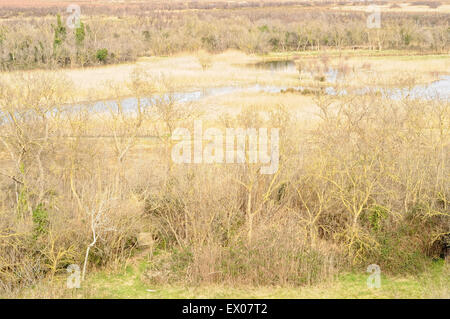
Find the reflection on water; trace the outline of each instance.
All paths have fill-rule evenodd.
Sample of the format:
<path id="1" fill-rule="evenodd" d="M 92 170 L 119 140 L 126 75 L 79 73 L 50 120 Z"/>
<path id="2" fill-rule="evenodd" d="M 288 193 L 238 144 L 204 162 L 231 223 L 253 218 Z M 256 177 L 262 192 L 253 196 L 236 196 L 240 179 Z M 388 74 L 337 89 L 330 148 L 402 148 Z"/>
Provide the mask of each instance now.
<path id="1" fill-rule="evenodd" d="M 243 87 L 241 86 L 229 86 L 210 88 L 188 92 L 178 92 L 162 95 L 156 95 L 150 98 L 141 99 L 141 105 L 144 107 L 158 103 L 158 101 L 170 100 L 183 103 L 193 102 L 198 101 L 204 98 L 231 94 L 234 93 L 278 93 L 287 88 L 282 86 L 267 86 L 256 84 L 257 85 Z M 113 101 L 100 101 L 95 103 L 91 107 L 92 111 L 104 111 L 110 108 L 118 108 L 117 102 Z M 127 98 L 120 101 L 123 112 L 124 111 L 136 110 L 138 102 L 136 98 Z"/>
<path id="2" fill-rule="evenodd" d="M 420 98 L 427 100 L 439 100 L 450 101 L 450 76 L 444 76 L 439 80 L 435 81 L 427 85 L 417 85 L 410 89 L 408 88 L 390 88 L 368 87 L 362 88 L 354 91 L 351 93 L 358 95 L 365 95 L 371 93 L 380 93 L 383 97 L 391 99 L 398 100 L 405 98 L 416 99 Z M 332 95 L 345 95 L 349 93 L 345 89 L 337 91 L 334 88 L 330 87 L 326 89 L 326 93 Z"/>
<path id="3" fill-rule="evenodd" d="M 141 102 L 143 107 L 155 104 L 162 100 L 170 100 L 185 103 L 198 101 L 204 98 L 231 94 L 234 93 L 271 93 L 294 92 L 301 92 L 312 91 L 310 89 L 299 86 L 295 87 L 264 85 L 257 84 L 252 86 L 228 86 L 205 89 L 187 92 L 177 92 L 160 96 L 156 95 L 150 98 L 142 99 Z M 389 89 L 385 88 L 367 87 L 349 92 L 352 94 L 363 95 L 371 93 L 380 93 L 383 97 L 392 99 L 411 98 L 436 99 L 450 101 L 450 76 L 443 76 L 441 79 L 425 86 L 416 86 L 411 89 L 405 88 L 395 88 Z M 110 108 L 118 108 L 117 102 L 113 101 L 101 101 L 94 103 L 91 107 L 91 111 L 104 111 Z M 128 98 L 121 101 L 121 106 L 124 111 L 131 111 L 137 108 L 137 98 Z M 323 89 L 324 94 L 333 95 L 345 95 L 350 93 L 345 89 L 337 90 L 331 86 Z M 337 72 L 329 72 L 327 76 L 331 84 L 337 76 Z M 77 107 L 83 107 L 81 104 Z"/>
<path id="4" fill-rule="evenodd" d="M 352 91 L 353 94 L 362 95 L 372 93 L 379 93 L 384 97 L 392 99 L 413 98 L 413 99 L 418 98 L 429 99 L 450 100 L 450 76 L 443 76 L 440 80 L 435 81 L 428 85 L 418 85 L 411 89 L 407 88 L 391 88 L 391 89 L 375 87 L 367 87 Z M 272 72 L 297 72 L 296 66 L 294 60 L 273 60 L 246 65 L 249 67 L 260 69 L 269 70 Z M 325 73 L 325 78 L 328 83 L 333 84 L 340 82 L 339 71 L 331 68 Z M 267 86 L 259 88 L 263 91 L 272 91 L 279 92 L 284 90 L 293 91 L 302 91 L 303 87 L 296 87 L 292 88 L 284 87 L 274 87 Z M 324 89 L 324 93 L 331 95 L 345 95 L 349 93 L 345 88 L 337 91 L 331 86 Z M 228 93 L 233 93 L 234 88 L 227 88 L 232 92 Z M 243 91 L 242 88 L 235 89 L 238 91 Z"/>
<path id="5" fill-rule="evenodd" d="M 338 77 L 339 73 L 337 70 L 333 69 L 330 68 L 328 72 L 326 74 L 326 78 L 327 82 L 332 83 L 336 83 L 338 81 Z"/>
<path id="6" fill-rule="evenodd" d="M 443 76 L 440 80 L 432 82 L 432 83 L 426 86 L 422 85 L 416 86 L 411 90 L 405 89 L 396 89 L 390 92 L 389 91 L 389 96 L 394 99 L 400 99 L 404 97 L 417 98 L 431 99 L 450 100 L 450 76 Z"/>

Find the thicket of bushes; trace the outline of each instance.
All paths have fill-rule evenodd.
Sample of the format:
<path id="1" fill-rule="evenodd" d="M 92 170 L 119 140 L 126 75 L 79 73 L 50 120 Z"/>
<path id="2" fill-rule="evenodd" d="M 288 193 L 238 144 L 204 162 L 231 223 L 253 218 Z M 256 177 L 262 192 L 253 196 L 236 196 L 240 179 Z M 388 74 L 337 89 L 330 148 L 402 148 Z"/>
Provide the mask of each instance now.
<path id="1" fill-rule="evenodd" d="M 341 49 L 355 47 L 375 50 L 390 49 L 413 49 L 437 52 L 447 52 L 450 34 L 449 14 L 430 14 L 382 13 L 382 29 L 367 29 L 366 24 L 367 14 L 354 12 L 311 11 L 300 8 L 290 7 L 288 11 L 284 8 L 257 8 L 242 10 L 160 11 L 149 11 L 139 14 L 135 12 L 115 18 L 89 15 L 89 11 L 83 13 L 81 27 L 69 30 L 65 24 L 64 11 L 61 17 L 50 16 L 27 18 L 12 18 L 0 21 L 0 63 L 3 70 L 94 65 L 105 63 L 115 63 L 135 60 L 138 56 L 155 55 L 168 55 L 183 51 L 196 51 L 200 49 L 216 52 L 232 48 L 251 53 L 267 53 L 271 51 L 316 50 L 326 47 Z"/>
<path id="2" fill-rule="evenodd" d="M 175 281 L 298 285 L 313 284 L 334 276 L 337 272 L 376 263 L 383 271 L 398 274 L 419 272 L 440 254 L 439 247 L 450 231 L 449 202 L 449 131 L 450 109 L 448 101 L 390 100 L 376 95 L 358 96 L 315 96 L 320 118 L 312 130 L 301 130 L 293 114 L 280 105 L 261 111 L 257 106 L 244 110 L 238 116 L 225 118 L 213 125 L 217 127 L 280 127 L 280 167 L 275 175 L 260 175 L 259 164 L 198 165 L 192 164 L 174 165 L 170 159 L 171 137 L 174 127 L 191 127 L 193 114 L 187 106 L 166 98 L 155 100 L 153 105 L 137 104 L 137 113 L 123 112 L 121 107 L 107 109 L 104 114 L 83 109 L 66 109 L 61 106 L 71 102 L 70 83 L 62 77 L 34 73 L 26 75 L 15 75 L 0 84 L 0 281 L 2 290 L 10 290 L 65 271 L 68 264 L 86 265 L 88 270 L 95 266 L 122 266 L 136 251 L 136 235 L 141 232 L 150 232 L 155 240 L 149 268 L 143 280 L 159 283 Z M 138 98 L 152 95 L 156 83 L 142 71 L 135 71 L 128 86 Z M 141 142 L 137 137 L 144 131 L 159 136 L 158 143 Z"/>

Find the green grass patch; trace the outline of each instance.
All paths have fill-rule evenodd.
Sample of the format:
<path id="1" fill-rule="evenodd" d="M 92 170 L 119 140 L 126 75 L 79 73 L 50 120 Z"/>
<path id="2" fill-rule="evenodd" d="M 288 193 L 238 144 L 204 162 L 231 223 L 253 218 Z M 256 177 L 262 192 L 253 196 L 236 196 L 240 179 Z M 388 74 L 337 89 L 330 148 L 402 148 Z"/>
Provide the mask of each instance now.
<path id="1" fill-rule="evenodd" d="M 450 267 L 439 260 L 434 262 L 431 268 L 417 276 L 388 276 L 381 273 L 381 288 L 367 288 L 367 279 L 369 274 L 362 271 L 342 274 L 333 281 L 311 286 L 291 287 L 267 286 L 256 287 L 235 285 L 184 285 L 180 284 L 158 285 L 153 286 L 145 283 L 142 279 L 143 272 L 147 270 L 147 262 L 141 262 L 134 266 L 129 266 L 121 271 L 113 273 L 105 271 L 100 271 L 89 275 L 80 289 L 66 289 L 64 276 L 53 282 L 42 283 L 34 287 L 23 290 L 17 297 L 36 298 L 112 298 L 124 299 L 128 298 L 147 299 L 165 299 L 240 298 L 252 298 L 275 299 L 279 298 L 296 299 L 325 298 L 352 299 L 417 298 L 450 298 Z"/>

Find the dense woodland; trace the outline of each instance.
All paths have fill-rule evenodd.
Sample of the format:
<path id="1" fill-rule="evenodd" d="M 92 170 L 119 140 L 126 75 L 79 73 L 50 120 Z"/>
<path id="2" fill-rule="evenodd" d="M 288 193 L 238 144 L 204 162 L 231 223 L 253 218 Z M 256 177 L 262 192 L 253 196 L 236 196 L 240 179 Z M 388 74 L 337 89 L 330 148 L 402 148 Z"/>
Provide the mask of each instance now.
<path id="1" fill-rule="evenodd" d="M 122 15 L 115 17 L 89 15 L 83 11 L 82 22 L 78 28 L 71 29 L 67 27 L 65 22 L 68 15 L 62 9 L 59 16 L 51 15 L 40 17 L 30 17 L 25 19 L 14 17 L 0 20 L 0 63 L 3 70 L 42 68 L 75 67 L 134 61 L 140 56 L 169 55 L 181 52 L 203 49 L 213 52 L 220 52 L 229 49 L 237 49 L 249 53 L 264 54 L 270 52 L 317 50 L 329 48 L 337 49 L 352 48 L 375 50 L 396 49 L 438 53 L 447 52 L 449 48 L 450 28 L 449 24 L 450 18 L 449 14 L 383 14 L 381 29 L 366 29 L 366 13 L 345 12 L 341 13 L 323 10 L 308 10 L 293 7 L 288 9 L 275 7 L 270 9 L 258 8 L 243 10 L 158 11 L 147 11 L 140 14 Z"/>

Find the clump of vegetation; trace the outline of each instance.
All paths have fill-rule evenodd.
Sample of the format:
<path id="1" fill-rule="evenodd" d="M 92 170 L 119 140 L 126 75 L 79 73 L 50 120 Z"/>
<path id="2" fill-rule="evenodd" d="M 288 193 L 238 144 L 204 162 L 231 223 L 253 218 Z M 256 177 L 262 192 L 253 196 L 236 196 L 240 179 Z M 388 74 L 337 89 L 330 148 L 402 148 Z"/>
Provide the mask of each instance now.
<path id="1" fill-rule="evenodd" d="M 212 66 L 212 55 L 207 52 L 203 50 L 202 50 L 197 53 L 197 58 L 201 66 L 203 71 L 207 70 L 208 69 Z"/>
<path id="2" fill-rule="evenodd" d="M 108 56 L 108 50 L 106 48 L 102 48 L 104 49 L 97 50 L 96 55 L 96 57 L 99 62 L 106 63 Z"/>
<path id="3" fill-rule="evenodd" d="M 86 35 L 85 27 L 84 23 L 80 21 L 80 25 L 79 26 L 75 28 L 75 36 L 76 44 L 79 46 L 83 45 Z"/>
<path id="4" fill-rule="evenodd" d="M 33 236 L 35 239 L 40 236 L 44 235 L 48 233 L 49 224 L 49 220 L 48 211 L 44 208 L 42 204 L 40 204 L 33 210 L 32 214 L 32 218 L 34 226 L 33 232 Z"/>

